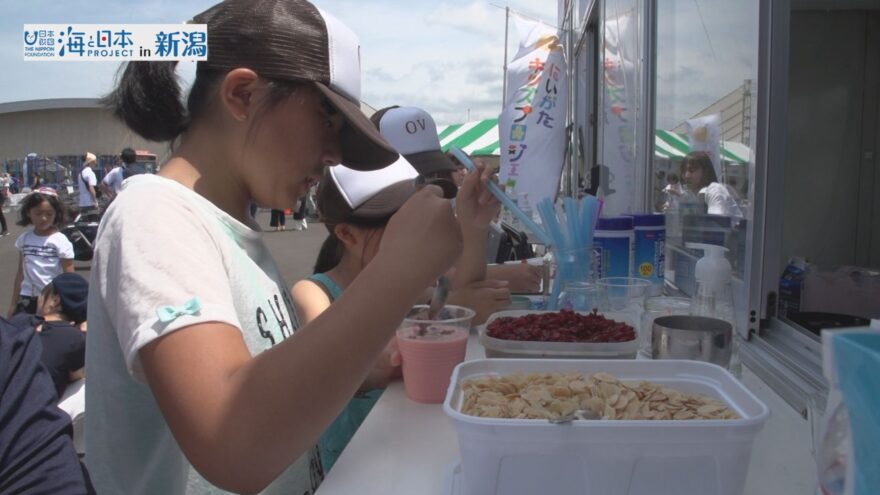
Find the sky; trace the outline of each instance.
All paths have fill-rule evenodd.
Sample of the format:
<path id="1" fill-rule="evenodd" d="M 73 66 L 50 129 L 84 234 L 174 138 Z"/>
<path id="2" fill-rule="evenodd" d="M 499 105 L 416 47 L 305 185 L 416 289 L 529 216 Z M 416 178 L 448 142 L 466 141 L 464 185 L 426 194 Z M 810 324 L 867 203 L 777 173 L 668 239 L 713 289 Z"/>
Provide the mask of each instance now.
<path id="1" fill-rule="evenodd" d="M 314 0 L 315 4 L 339 18 L 359 36 L 362 48 L 362 100 L 377 109 L 392 105 L 418 106 L 428 111 L 439 125 L 496 117 L 501 109 L 504 48 L 505 11 L 485 1 L 474 0 Z M 26 23 L 179 23 L 213 5 L 217 0 L 28 0 L 0 0 L 0 103 L 33 99 L 98 97 L 110 91 L 118 64 L 113 62 L 24 62 L 22 58 L 22 25 Z M 550 24 L 556 25 L 557 0 L 496 0 L 492 2 L 541 19 Z M 180 73 L 191 81 L 195 66 L 184 67 L 181 63 Z M 515 32 L 511 21 L 511 57 L 515 50 Z"/>
<path id="2" fill-rule="evenodd" d="M 376 109 L 391 105 L 410 105 L 425 108 L 439 125 L 496 117 L 501 109 L 504 45 L 505 11 L 484 0 L 314 0 L 317 5 L 337 16 L 358 34 L 362 47 L 362 99 Z M 751 75 L 754 64 L 753 28 L 756 0 L 664 0 L 658 3 L 657 128 L 673 128 L 742 84 Z M 109 92 L 118 64 L 111 62 L 23 62 L 22 57 L 22 25 L 26 23 L 178 23 L 206 9 L 217 0 L 0 0 L 0 102 L 63 97 L 97 97 Z M 490 0 L 555 25 L 557 21 L 557 0 Z M 509 51 L 511 59 L 516 50 L 517 36 L 515 23 L 511 21 Z M 190 81 L 194 72 L 194 64 L 181 64 L 180 73 Z M 608 9 L 630 5 L 633 0 L 607 0 Z"/>
<path id="3" fill-rule="evenodd" d="M 656 112 L 658 129 L 672 129 L 742 85 L 745 79 L 752 78 L 756 63 L 757 0 L 663 0 L 658 2 L 657 49 Z"/>

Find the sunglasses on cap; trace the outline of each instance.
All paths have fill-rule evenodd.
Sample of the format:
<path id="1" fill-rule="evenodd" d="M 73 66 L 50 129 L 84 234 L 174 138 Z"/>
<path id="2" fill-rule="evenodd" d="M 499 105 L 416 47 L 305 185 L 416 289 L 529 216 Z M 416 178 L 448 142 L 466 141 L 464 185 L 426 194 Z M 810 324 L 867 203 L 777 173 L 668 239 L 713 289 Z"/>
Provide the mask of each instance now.
<path id="1" fill-rule="evenodd" d="M 454 199 L 457 195 L 458 187 L 453 180 L 442 178 L 436 178 L 426 179 L 423 175 L 419 175 L 415 180 L 415 185 L 418 190 L 425 186 L 430 185 L 434 185 L 440 187 L 442 191 L 443 198 L 448 199 Z"/>

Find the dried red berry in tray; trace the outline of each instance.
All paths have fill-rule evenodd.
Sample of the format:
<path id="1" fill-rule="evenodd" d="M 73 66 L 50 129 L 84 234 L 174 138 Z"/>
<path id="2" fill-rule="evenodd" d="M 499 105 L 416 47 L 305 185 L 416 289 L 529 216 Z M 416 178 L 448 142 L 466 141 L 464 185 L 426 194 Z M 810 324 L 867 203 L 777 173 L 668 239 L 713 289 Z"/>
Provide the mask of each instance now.
<path id="1" fill-rule="evenodd" d="M 550 342 L 607 343 L 627 342 L 636 339 L 635 331 L 632 326 L 606 318 L 595 311 L 586 315 L 567 310 L 562 310 L 558 312 L 530 314 L 518 317 L 502 317 L 491 322 L 486 329 L 489 337 L 507 340 Z"/>

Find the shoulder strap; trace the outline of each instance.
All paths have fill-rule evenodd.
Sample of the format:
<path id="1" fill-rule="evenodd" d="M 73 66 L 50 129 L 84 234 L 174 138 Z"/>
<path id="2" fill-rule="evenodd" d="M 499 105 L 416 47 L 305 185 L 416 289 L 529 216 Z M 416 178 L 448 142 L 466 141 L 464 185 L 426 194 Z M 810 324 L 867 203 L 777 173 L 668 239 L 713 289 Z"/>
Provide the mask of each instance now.
<path id="1" fill-rule="evenodd" d="M 335 301 L 342 293 L 342 289 L 325 274 L 323 273 L 310 275 L 307 279 L 317 284 L 327 295 L 331 302 Z"/>

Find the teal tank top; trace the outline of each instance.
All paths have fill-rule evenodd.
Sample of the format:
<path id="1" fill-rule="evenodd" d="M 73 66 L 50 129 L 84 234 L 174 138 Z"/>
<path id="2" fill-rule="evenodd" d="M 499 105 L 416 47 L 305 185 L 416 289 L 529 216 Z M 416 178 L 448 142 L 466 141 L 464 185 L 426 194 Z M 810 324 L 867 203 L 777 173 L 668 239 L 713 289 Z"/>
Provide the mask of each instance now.
<path id="1" fill-rule="evenodd" d="M 382 394 L 383 389 L 378 389 L 356 394 L 358 395 L 351 399 L 345 408 L 322 435 L 318 444 L 322 465 L 325 473 L 329 471 Z M 331 302 L 335 301 L 342 293 L 342 289 L 325 274 L 321 273 L 312 275 L 307 278 L 319 285 L 327 294 Z"/>

